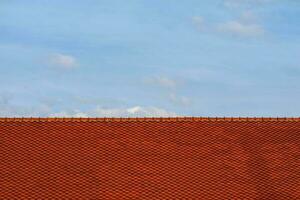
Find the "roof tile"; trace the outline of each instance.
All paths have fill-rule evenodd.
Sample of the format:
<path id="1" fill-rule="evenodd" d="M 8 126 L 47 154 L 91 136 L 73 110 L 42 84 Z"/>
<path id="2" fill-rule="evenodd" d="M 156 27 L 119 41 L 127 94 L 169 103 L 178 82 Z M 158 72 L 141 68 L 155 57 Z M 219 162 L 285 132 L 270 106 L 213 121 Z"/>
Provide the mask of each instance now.
<path id="1" fill-rule="evenodd" d="M 196 117 L 180 117 L 176 118 L 0 118 L 0 199 L 263 199 L 300 199 L 300 118 L 218 118 Z"/>

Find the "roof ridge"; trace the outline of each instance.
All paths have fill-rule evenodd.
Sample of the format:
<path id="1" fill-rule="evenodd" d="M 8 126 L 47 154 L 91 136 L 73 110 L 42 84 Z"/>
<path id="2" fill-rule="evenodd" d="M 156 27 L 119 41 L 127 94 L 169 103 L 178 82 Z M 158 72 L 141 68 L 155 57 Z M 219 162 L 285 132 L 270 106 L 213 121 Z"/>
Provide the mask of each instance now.
<path id="1" fill-rule="evenodd" d="M 123 117 L 99 117 L 94 118 L 90 117 L 86 118 L 58 117 L 18 117 L 14 118 L 10 117 L 0 117 L 0 122 L 151 122 L 155 121 L 162 122 L 167 122 L 190 121 L 223 121 L 248 122 L 253 121 L 257 122 L 266 121 L 300 121 L 300 117 L 134 117 L 127 117 L 129 118 Z"/>

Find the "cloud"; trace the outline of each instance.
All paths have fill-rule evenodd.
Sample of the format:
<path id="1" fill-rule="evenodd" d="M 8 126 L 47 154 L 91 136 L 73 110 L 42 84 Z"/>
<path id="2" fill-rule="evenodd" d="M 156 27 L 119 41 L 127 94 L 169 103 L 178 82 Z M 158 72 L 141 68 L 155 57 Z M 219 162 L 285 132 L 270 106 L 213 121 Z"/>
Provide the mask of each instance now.
<path id="1" fill-rule="evenodd" d="M 154 107 L 147 107 L 135 106 L 133 107 L 121 109 L 108 109 L 100 108 L 98 107 L 95 111 L 96 114 L 101 115 L 115 116 L 134 117 L 173 117 L 177 116 L 177 114 L 173 112 L 170 112 L 160 108 Z"/>
<path id="2" fill-rule="evenodd" d="M 174 117 L 179 116 L 175 113 L 158 107 L 152 106 L 138 106 L 140 105 L 130 107 L 118 106 L 120 107 L 112 106 L 105 106 L 95 105 L 91 106 L 87 109 L 60 109 L 59 105 L 62 101 L 53 101 L 53 98 L 50 102 L 44 100 L 39 104 L 33 106 L 18 104 L 14 103 L 13 95 L 10 93 L 0 92 L 0 117 Z"/>
<path id="3" fill-rule="evenodd" d="M 108 108 L 96 107 L 93 109 L 86 111 L 82 111 L 77 109 L 73 110 L 69 110 L 65 111 L 65 110 L 54 112 L 51 108 L 44 105 L 39 106 L 35 107 L 31 107 L 12 105 L 0 105 L 0 117 L 84 117 L 142 117 L 174 117 L 179 116 L 175 112 L 171 112 L 161 108 L 153 107 L 145 107 L 137 106 L 126 108 Z"/>
<path id="4" fill-rule="evenodd" d="M 183 96 L 179 96 L 175 93 L 170 93 L 169 95 L 169 99 L 174 103 L 179 105 L 188 106 L 191 104 L 191 100 L 187 97 Z"/>
<path id="5" fill-rule="evenodd" d="M 255 23 L 258 19 L 256 15 L 251 11 L 249 10 L 247 10 L 243 12 L 242 13 L 240 17 L 239 20 L 240 21 L 244 23 Z"/>
<path id="6" fill-rule="evenodd" d="M 234 36 L 245 37 L 259 37 L 265 34 L 265 30 L 262 26 L 257 23 L 257 16 L 251 11 L 247 10 L 247 11 L 242 12 L 239 18 L 235 20 L 225 22 L 217 25 L 216 30 L 217 31 L 221 33 L 226 33 Z"/>
<path id="7" fill-rule="evenodd" d="M 90 117 L 87 114 L 79 111 L 75 112 L 74 111 L 72 112 L 60 111 L 60 112 L 49 114 L 49 117 L 84 117 L 82 118 L 86 117 Z"/>
<path id="8" fill-rule="evenodd" d="M 196 27 L 199 31 L 204 31 L 206 29 L 205 22 L 204 18 L 200 16 L 196 16 L 192 17 L 192 20 Z"/>
<path id="9" fill-rule="evenodd" d="M 182 96 L 178 95 L 178 92 L 179 86 L 185 85 L 184 84 L 183 80 L 179 80 L 170 78 L 165 76 L 155 76 L 157 77 L 146 78 L 144 82 L 152 86 L 157 86 L 161 88 L 164 94 L 163 96 L 169 101 L 174 104 L 182 106 L 186 106 L 190 105 L 191 102 L 189 98 L 187 97 Z"/>
<path id="10" fill-rule="evenodd" d="M 153 85 L 158 86 L 165 89 L 176 89 L 181 83 L 180 81 L 163 76 L 155 76 L 157 77 L 153 77 L 145 79 L 145 83 Z"/>
<path id="11" fill-rule="evenodd" d="M 0 105 L 0 117 L 38 117 L 49 116 L 47 115 L 51 112 L 51 108 L 46 105 L 41 105 L 32 107 L 32 106 L 15 105 L 11 104 L 7 104 L 3 105 Z"/>
<path id="12" fill-rule="evenodd" d="M 12 98 L 12 94 L 10 93 L 0 93 L 0 105 L 8 105 L 10 101 Z"/>
<path id="13" fill-rule="evenodd" d="M 13 103 L 13 99 L 11 93 L 0 93 L 0 117 L 172 117 L 179 116 L 174 112 L 168 111 L 164 109 L 153 106 L 143 106 L 121 107 L 112 107 L 94 106 L 87 110 L 75 109 L 60 110 L 56 111 L 56 106 L 52 104 L 42 103 L 38 105 L 31 106 L 25 105 L 18 105 Z"/>
<path id="14" fill-rule="evenodd" d="M 272 2 L 273 1 L 275 0 L 224 0 L 224 6 L 228 7 L 229 8 L 238 8 L 244 6 L 248 6 L 246 7 L 253 6 L 257 6 Z"/>
<path id="15" fill-rule="evenodd" d="M 249 38 L 259 37 L 264 35 L 266 31 L 265 31 L 264 27 L 257 23 L 257 16 L 252 12 L 248 10 L 243 12 L 242 12 L 239 18 L 234 20 L 227 21 L 216 24 L 214 24 L 206 25 L 205 28 L 199 29 L 198 27 L 199 30 L 203 32 L 204 31 L 213 34 L 222 34 L 236 36 L 240 37 Z M 203 19 L 200 17 L 194 17 L 194 18 L 198 19 L 196 18 Z M 196 23 L 197 27 L 199 26 Z"/>
<path id="16" fill-rule="evenodd" d="M 178 116 L 176 113 L 167 111 L 163 109 L 155 107 L 149 107 L 133 106 L 135 107 L 123 108 L 108 108 L 96 107 L 95 109 L 85 112 L 80 111 L 78 110 L 66 112 L 66 111 L 50 114 L 50 117 L 173 117 Z"/>
<path id="17" fill-rule="evenodd" d="M 259 25 L 254 23 L 248 24 L 249 23 L 244 23 L 241 21 L 230 21 L 218 25 L 216 30 L 219 32 L 223 33 L 227 33 L 233 35 L 233 36 L 250 37 L 255 37 L 262 36 L 265 32 L 265 31 L 263 27 Z"/>
<path id="18" fill-rule="evenodd" d="M 133 114 L 140 112 L 142 109 L 140 106 L 135 106 L 137 107 L 128 108 L 127 111 L 128 113 Z"/>
<path id="19" fill-rule="evenodd" d="M 76 58 L 70 55 L 60 54 L 55 54 L 50 57 L 49 62 L 50 64 L 60 68 L 67 69 L 71 69 L 78 66 L 78 62 L 77 62 Z"/>

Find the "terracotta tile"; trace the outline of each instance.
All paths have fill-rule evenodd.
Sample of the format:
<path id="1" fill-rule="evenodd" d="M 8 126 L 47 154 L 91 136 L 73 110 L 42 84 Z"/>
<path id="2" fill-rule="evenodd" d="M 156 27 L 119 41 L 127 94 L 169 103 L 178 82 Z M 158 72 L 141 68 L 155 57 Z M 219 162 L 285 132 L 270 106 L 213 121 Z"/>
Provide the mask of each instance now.
<path id="1" fill-rule="evenodd" d="M 226 118 L 180 117 L 178 118 L 0 118 L 0 199 L 257 199 L 271 199 L 275 200 L 284 199 L 300 199 L 300 118 Z"/>

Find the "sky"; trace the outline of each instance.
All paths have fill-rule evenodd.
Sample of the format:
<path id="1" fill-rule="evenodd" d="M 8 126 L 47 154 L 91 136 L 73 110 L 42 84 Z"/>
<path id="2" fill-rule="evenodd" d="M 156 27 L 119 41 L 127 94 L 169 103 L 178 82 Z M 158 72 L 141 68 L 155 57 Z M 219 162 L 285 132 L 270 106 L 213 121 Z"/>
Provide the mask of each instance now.
<path id="1" fill-rule="evenodd" d="M 172 117 L 176 116 L 243 117 L 298 117 L 300 112 L 300 0 L 187 0 L 183 1 L 165 0 L 52 0 L 0 0 L 0 117 Z"/>

